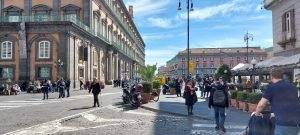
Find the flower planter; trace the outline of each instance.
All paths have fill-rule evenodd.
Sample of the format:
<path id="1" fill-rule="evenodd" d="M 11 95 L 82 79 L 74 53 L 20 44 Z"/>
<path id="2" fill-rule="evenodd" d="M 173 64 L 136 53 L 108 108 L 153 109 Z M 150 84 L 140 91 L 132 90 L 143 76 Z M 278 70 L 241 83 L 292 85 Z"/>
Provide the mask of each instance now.
<path id="1" fill-rule="evenodd" d="M 142 101 L 144 104 L 149 102 L 151 96 L 150 93 L 141 93 Z"/>
<path id="2" fill-rule="evenodd" d="M 257 107 L 257 104 L 248 103 L 249 112 L 255 112 Z"/>
<path id="3" fill-rule="evenodd" d="M 170 95 L 175 95 L 176 93 L 176 89 L 174 88 L 170 88 Z"/>
<path id="4" fill-rule="evenodd" d="M 231 107 L 236 108 L 237 108 L 237 100 L 235 99 L 230 99 L 230 103 Z"/>

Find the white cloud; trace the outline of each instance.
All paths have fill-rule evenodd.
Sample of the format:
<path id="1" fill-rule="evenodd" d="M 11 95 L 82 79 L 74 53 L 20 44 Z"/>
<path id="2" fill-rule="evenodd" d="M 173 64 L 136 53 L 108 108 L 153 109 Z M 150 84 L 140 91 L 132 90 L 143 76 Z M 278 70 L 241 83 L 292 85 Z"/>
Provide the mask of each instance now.
<path id="1" fill-rule="evenodd" d="M 162 49 L 153 49 L 149 50 L 151 49 L 146 49 L 146 64 L 156 64 L 157 62 L 158 66 L 161 66 L 166 65 L 166 62 L 178 54 L 178 52 L 184 50 L 185 48 L 173 46 L 169 46 L 165 47 L 162 51 Z"/>
<path id="2" fill-rule="evenodd" d="M 174 35 L 172 34 L 156 33 L 151 33 L 149 34 L 143 34 L 143 36 L 142 36 L 145 41 L 149 41 L 153 40 L 157 39 L 155 40 L 160 39 L 165 39 L 174 37 Z"/>
<path id="3" fill-rule="evenodd" d="M 249 11 L 251 10 L 251 5 L 246 3 L 245 5 L 245 0 L 233 0 L 229 2 L 227 2 L 227 3 L 215 6 L 208 7 L 201 9 L 196 9 L 192 12 L 190 12 L 190 18 L 193 19 L 200 20 L 204 20 L 217 15 L 226 15 L 232 12 L 236 12 Z M 186 13 L 182 13 L 177 17 L 186 19 L 187 18 Z"/>
<path id="4" fill-rule="evenodd" d="M 166 10 L 167 9 L 166 6 L 168 6 L 172 0 L 125 0 L 126 6 L 133 5 L 134 15 L 136 17 L 141 17 L 156 14 Z"/>
<path id="5" fill-rule="evenodd" d="M 252 16 L 247 18 L 246 20 L 253 21 L 258 20 L 269 19 L 272 17 L 270 15 L 262 14 L 264 15 Z"/>
<path id="6" fill-rule="evenodd" d="M 232 28 L 232 26 L 228 25 L 217 25 L 211 28 L 213 30 L 217 30 L 228 29 Z"/>
<path id="7" fill-rule="evenodd" d="M 153 26 L 163 28 L 172 28 L 177 27 L 178 24 L 174 24 L 176 23 L 171 19 L 163 18 L 148 18 L 149 23 Z"/>

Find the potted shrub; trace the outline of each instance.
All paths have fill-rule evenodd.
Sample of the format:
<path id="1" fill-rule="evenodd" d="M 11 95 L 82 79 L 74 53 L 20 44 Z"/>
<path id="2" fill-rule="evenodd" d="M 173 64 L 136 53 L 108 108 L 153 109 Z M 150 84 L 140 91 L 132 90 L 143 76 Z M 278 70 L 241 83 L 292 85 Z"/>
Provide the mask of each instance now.
<path id="1" fill-rule="evenodd" d="M 249 112 L 255 112 L 256 108 L 258 103 L 262 97 L 262 94 L 260 93 L 250 93 L 250 95 L 249 93 L 247 98 L 248 104 Z"/>
<path id="2" fill-rule="evenodd" d="M 152 90 L 152 83 L 147 82 L 143 82 L 145 83 L 142 83 L 143 87 L 142 92 L 141 94 L 143 103 L 148 103 L 150 99 L 150 95 L 152 94 L 150 94 Z"/>
<path id="3" fill-rule="evenodd" d="M 169 87 L 170 95 L 175 95 L 176 93 L 175 85 L 174 81 L 169 81 L 168 85 Z"/>
<path id="4" fill-rule="evenodd" d="M 230 103 L 231 107 L 232 107 L 236 108 L 238 103 L 237 102 L 236 97 L 237 99 L 237 91 L 230 91 Z"/>
<path id="5" fill-rule="evenodd" d="M 142 79 L 143 80 L 146 82 L 142 83 L 143 84 L 143 88 L 142 95 L 143 101 L 144 103 L 148 103 L 150 99 L 150 94 L 152 90 L 152 83 L 154 79 L 155 75 L 155 72 L 157 68 L 156 65 L 149 65 L 145 66 L 141 66 L 137 72 L 138 72 Z"/>
<path id="6" fill-rule="evenodd" d="M 247 97 L 247 93 L 243 92 L 238 92 L 237 95 L 237 100 L 239 101 L 238 106 L 239 109 L 245 111 L 247 111 L 247 105 L 245 101 L 246 101 Z"/>

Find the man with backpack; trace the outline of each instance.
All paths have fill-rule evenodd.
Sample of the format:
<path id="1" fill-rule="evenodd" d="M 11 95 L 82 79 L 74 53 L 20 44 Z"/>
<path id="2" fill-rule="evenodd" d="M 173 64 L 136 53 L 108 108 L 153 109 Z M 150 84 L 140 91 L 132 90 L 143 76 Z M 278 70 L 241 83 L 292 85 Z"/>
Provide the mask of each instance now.
<path id="1" fill-rule="evenodd" d="M 272 69 L 270 73 L 271 77 L 272 84 L 268 85 L 267 89 L 265 90 L 261 99 L 257 106 L 255 115 L 258 116 L 263 116 L 262 113 L 263 109 L 267 106 L 268 102 L 271 104 L 272 111 L 275 115 L 276 116 L 275 123 L 275 135 L 299 135 L 300 133 L 300 104 L 299 100 L 297 96 L 297 89 L 295 85 L 283 79 L 284 70 L 280 69 Z"/>
<path id="2" fill-rule="evenodd" d="M 225 116 L 225 108 L 227 108 L 229 107 L 228 94 L 226 91 L 226 87 L 220 83 L 221 82 L 216 81 L 212 88 L 209 99 L 209 101 L 208 106 L 210 110 L 212 106 L 214 108 L 215 116 L 216 125 L 215 129 L 217 130 L 221 129 L 224 132 L 226 132 L 226 129 L 224 128 Z"/>

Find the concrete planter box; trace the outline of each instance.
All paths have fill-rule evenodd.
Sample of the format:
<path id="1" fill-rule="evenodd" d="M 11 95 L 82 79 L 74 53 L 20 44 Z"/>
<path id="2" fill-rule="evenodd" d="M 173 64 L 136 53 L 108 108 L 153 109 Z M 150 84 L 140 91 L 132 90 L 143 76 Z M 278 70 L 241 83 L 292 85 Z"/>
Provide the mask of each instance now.
<path id="1" fill-rule="evenodd" d="M 170 88 L 170 95 L 175 95 L 176 93 L 176 89 L 174 88 Z"/>
<path id="2" fill-rule="evenodd" d="M 248 111 L 248 103 L 241 101 L 239 101 L 239 109 L 242 111 Z"/>
<path id="3" fill-rule="evenodd" d="M 238 107 L 238 104 L 236 99 L 230 99 L 230 103 L 231 107 L 236 108 Z"/>
<path id="4" fill-rule="evenodd" d="M 256 110 L 257 104 L 248 103 L 248 111 L 251 112 L 255 112 Z"/>
<path id="5" fill-rule="evenodd" d="M 151 96 L 150 93 L 141 93 L 142 101 L 144 104 L 149 102 Z"/>

